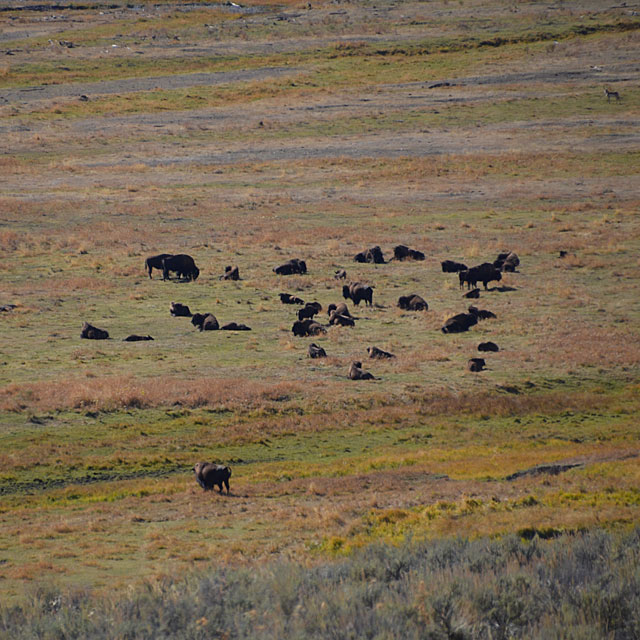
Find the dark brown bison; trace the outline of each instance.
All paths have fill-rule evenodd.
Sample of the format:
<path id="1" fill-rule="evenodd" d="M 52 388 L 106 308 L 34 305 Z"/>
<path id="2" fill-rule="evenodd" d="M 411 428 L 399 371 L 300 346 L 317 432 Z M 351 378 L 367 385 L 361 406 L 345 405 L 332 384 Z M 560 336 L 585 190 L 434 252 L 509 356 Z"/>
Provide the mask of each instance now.
<path id="1" fill-rule="evenodd" d="M 159 270 L 163 270 L 163 261 L 164 259 L 172 257 L 172 254 L 160 254 L 158 255 L 149 257 L 145 261 L 145 268 L 148 272 L 150 279 L 152 278 L 152 272 L 153 268 Z"/>
<path id="2" fill-rule="evenodd" d="M 468 360 L 467 369 L 472 372 L 479 372 L 484 369 L 486 364 L 484 358 L 472 358 Z"/>
<path id="3" fill-rule="evenodd" d="M 332 303 L 327 306 L 327 314 L 330 316 L 333 311 L 339 314 L 351 317 L 350 312 L 346 303 L 342 303 L 336 304 Z"/>
<path id="4" fill-rule="evenodd" d="M 491 263 L 483 263 L 464 271 L 459 272 L 459 277 L 460 287 L 463 287 L 466 282 L 468 288 L 475 288 L 478 282 L 482 282 L 485 290 L 489 281 L 499 281 L 503 278 L 500 270 L 495 268 Z"/>
<path id="5" fill-rule="evenodd" d="M 237 266 L 233 267 L 229 265 L 225 267 L 225 273 L 219 278 L 222 280 L 231 280 L 236 281 L 240 280 L 239 271 Z"/>
<path id="6" fill-rule="evenodd" d="M 470 306 L 468 309 L 470 313 L 475 314 L 478 318 L 478 320 L 494 319 L 497 317 L 494 313 L 487 310 L 479 310 L 474 306 Z"/>
<path id="7" fill-rule="evenodd" d="M 343 299 L 351 299 L 356 306 L 358 306 L 363 299 L 368 306 L 372 306 L 373 291 L 373 287 L 359 283 L 353 283 L 349 285 L 343 285 Z"/>
<path id="8" fill-rule="evenodd" d="M 448 273 L 454 273 L 462 271 L 466 271 L 468 267 L 464 264 L 450 260 L 446 260 L 441 262 L 441 267 L 443 272 Z"/>
<path id="9" fill-rule="evenodd" d="M 335 279 L 346 279 L 347 275 L 347 273 L 345 269 L 340 269 L 335 272 L 334 278 L 335 276 Z"/>
<path id="10" fill-rule="evenodd" d="M 386 359 L 395 358 L 394 354 L 387 352 L 377 347 L 373 346 L 369 346 L 367 349 L 370 358 L 381 359 Z"/>
<path id="11" fill-rule="evenodd" d="M 318 335 L 326 333 L 326 329 L 319 323 L 311 319 L 306 319 L 304 320 L 294 322 L 292 329 L 293 334 L 298 337 L 302 337 Z"/>
<path id="12" fill-rule="evenodd" d="M 302 309 L 298 310 L 298 320 L 302 321 L 306 318 L 311 318 L 316 315 L 320 312 L 322 308 L 320 303 L 316 302 L 307 303 Z"/>
<path id="13" fill-rule="evenodd" d="M 195 477 L 199 485 L 205 490 L 211 490 L 217 485 L 219 489 L 219 493 L 222 493 L 224 484 L 229 495 L 229 479 L 232 473 L 230 467 L 206 462 L 199 462 L 194 465 L 194 471 Z"/>
<path id="14" fill-rule="evenodd" d="M 251 328 L 246 325 L 234 322 L 230 322 L 223 325 L 219 328 L 222 330 L 241 331 L 251 331 Z"/>
<path id="15" fill-rule="evenodd" d="M 193 280 L 194 281 L 198 278 L 200 271 L 192 257 L 186 254 L 180 254 L 162 258 L 163 272 L 163 280 L 168 279 L 171 272 L 177 273 L 178 278 L 184 278 L 189 281 Z"/>
<path id="16" fill-rule="evenodd" d="M 326 357 L 326 351 L 321 347 L 320 347 L 314 343 L 311 343 L 308 348 L 308 356 L 313 359 Z"/>
<path id="17" fill-rule="evenodd" d="M 280 275 L 307 274 L 307 266 L 305 261 L 295 258 L 294 258 L 274 268 L 273 270 L 276 274 Z"/>
<path id="18" fill-rule="evenodd" d="M 100 340 L 109 339 L 109 333 L 105 330 L 100 329 L 84 321 L 80 337 L 84 339 Z"/>
<path id="19" fill-rule="evenodd" d="M 219 330 L 219 324 L 216 317 L 212 314 L 203 314 L 197 313 L 192 315 L 191 323 L 201 331 Z"/>
<path id="20" fill-rule="evenodd" d="M 481 343 L 477 346 L 478 351 L 485 352 L 496 352 L 500 351 L 498 345 L 490 341 L 489 342 L 485 342 Z"/>
<path id="21" fill-rule="evenodd" d="M 462 295 L 465 298 L 476 299 L 480 297 L 480 289 L 476 288 L 475 288 Z"/>
<path id="22" fill-rule="evenodd" d="M 170 315 L 177 317 L 190 317 L 193 315 L 190 311 L 189 307 L 180 303 L 170 302 Z"/>
<path id="23" fill-rule="evenodd" d="M 478 322 L 478 314 L 471 311 L 468 313 L 464 313 L 458 314 L 446 320 L 442 328 L 441 329 L 443 333 L 457 333 L 466 331 Z M 469 308 L 473 310 L 473 307 Z"/>
<path id="24" fill-rule="evenodd" d="M 144 336 L 133 334 L 122 340 L 125 341 L 129 342 L 146 341 L 153 341 L 154 339 L 150 335 Z"/>
<path id="25" fill-rule="evenodd" d="M 362 363 L 358 361 L 353 361 L 349 368 L 348 375 L 351 380 L 371 380 L 375 378 L 371 373 L 362 369 Z"/>
<path id="26" fill-rule="evenodd" d="M 384 264 L 385 262 L 381 248 L 378 246 L 376 246 L 359 253 L 354 256 L 354 261 L 361 263 L 365 263 Z"/>
<path id="27" fill-rule="evenodd" d="M 291 295 L 287 293 L 279 293 L 280 299 L 283 304 L 289 304 L 304 305 L 304 301 L 297 297 Z"/>
<path id="28" fill-rule="evenodd" d="M 404 245 L 397 245 L 394 249 L 394 259 L 399 261 L 403 261 L 408 259 L 411 260 L 421 261 L 425 260 L 425 254 L 420 251 L 412 249 Z"/>
<path id="29" fill-rule="evenodd" d="M 332 325 L 346 326 L 351 327 L 355 326 L 355 320 L 350 316 L 344 315 L 334 311 L 330 315 L 329 320 L 329 324 Z"/>
<path id="30" fill-rule="evenodd" d="M 398 307 L 405 310 L 418 311 L 424 311 L 428 310 L 428 305 L 426 301 L 420 296 L 415 294 L 405 296 L 401 296 L 398 300 Z"/>
<path id="31" fill-rule="evenodd" d="M 496 259 L 493 264 L 496 268 L 505 272 L 514 272 L 516 268 L 520 263 L 518 256 L 513 252 L 501 252 Z"/>

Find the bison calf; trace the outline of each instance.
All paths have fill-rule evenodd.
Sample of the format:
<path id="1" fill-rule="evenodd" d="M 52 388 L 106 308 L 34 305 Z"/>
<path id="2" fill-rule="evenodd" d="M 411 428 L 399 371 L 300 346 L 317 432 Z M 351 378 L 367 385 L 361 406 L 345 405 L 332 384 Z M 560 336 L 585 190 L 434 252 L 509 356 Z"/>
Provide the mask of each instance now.
<path id="1" fill-rule="evenodd" d="M 229 495 L 229 479 L 231 476 L 231 469 L 227 466 L 204 462 L 199 462 L 194 465 L 194 473 L 197 481 L 204 490 L 212 490 L 216 484 L 219 489 L 219 493 L 222 493 L 223 483 Z"/>

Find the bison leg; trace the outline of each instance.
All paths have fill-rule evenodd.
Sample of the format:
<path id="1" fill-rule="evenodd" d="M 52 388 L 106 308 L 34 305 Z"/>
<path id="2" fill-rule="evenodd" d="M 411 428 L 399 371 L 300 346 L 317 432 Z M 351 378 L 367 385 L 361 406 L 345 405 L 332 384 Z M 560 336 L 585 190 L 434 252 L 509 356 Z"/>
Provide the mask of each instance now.
<path id="1" fill-rule="evenodd" d="M 224 479 L 224 484 L 226 488 L 227 492 L 227 496 L 229 493 L 229 483 L 228 479 Z"/>

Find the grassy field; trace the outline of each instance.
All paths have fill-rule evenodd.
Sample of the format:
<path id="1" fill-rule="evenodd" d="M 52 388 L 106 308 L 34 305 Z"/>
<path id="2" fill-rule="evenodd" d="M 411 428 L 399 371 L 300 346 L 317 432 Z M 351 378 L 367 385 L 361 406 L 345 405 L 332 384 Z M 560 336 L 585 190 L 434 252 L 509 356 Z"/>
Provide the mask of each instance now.
<path id="1" fill-rule="evenodd" d="M 0 132 L 0 305 L 14 305 L 0 313 L 0 593 L 6 602 L 24 603 L 37 585 L 121 595 L 131 585 L 231 566 L 254 567 L 285 559 L 313 566 L 376 542 L 547 536 L 606 529 L 621 535 L 640 524 L 639 432 L 640 360 L 639 20 L 629 8 L 568 0 L 557 5 L 481 0 L 418 2 L 245 2 L 238 8 L 204 2 L 105 3 L 27 6 L 10 0 L 0 13 Z M 445 319 L 468 308 L 456 274 L 441 273 L 441 260 L 485 263 L 504 250 L 516 251 L 522 264 L 474 301 L 497 315 L 461 335 L 440 332 Z M 294 338 L 295 307 L 280 304 L 280 291 L 321 302 L 326 326 L 326 305 L 342 301 L 338 269 L 375 287 L 373 307 L 351 307 L 355 328 L 327 327 L 326 336 Z M 165 281 L 144 271 L 145 257 L 163 252 L 192 254 L 202 273 L 196 282 Z M 171 301 L 252 327 L 252 332 L 198 332 L 187 319 L 169 315 Z M 199 459 L 231 465 L 231 496 L 202 492 L 191 471 Z M 425 252 L 425 262 L 355 263 L 354 254 L 378 244 L 388 260 L 399 243 Z M 480 374 L 466 371 L 466 363 L 488 339 L 501 346 Z M 279 277 L 271 269 L 293 256 L 307 260 L 307 275 Z M 398 296 L 415 293 L 429 301 L 428 312 L 399 310 Z M 109 331 L 109 341 L 80 340 L 84 320 Z M 351 382 L 346 371 L 358 359 L 377 379 Z M 368 360 L 369 344 L 395 353 L 393 361 Z M 310 360 L 306 349 L 313 340 L 327 350 L 326 360 Z M 226 265 L 238 265 L 241 281 L 220 281 Z M 150 342 L 122 342 L 131 333 L 154 336 Z M 619 91 L 622 100 L 607 101 L 603 86 Z"/>

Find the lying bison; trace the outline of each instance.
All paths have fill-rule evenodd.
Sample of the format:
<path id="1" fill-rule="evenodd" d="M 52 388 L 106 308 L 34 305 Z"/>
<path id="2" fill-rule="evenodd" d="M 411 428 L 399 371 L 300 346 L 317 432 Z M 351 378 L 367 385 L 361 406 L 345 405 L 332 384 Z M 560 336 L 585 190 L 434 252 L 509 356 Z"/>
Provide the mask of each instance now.
<path id="1" fill-rule="evenodd" d="M 229 265 L 225 267 L 225 273 L 219 278 L 222 280 L 229 280 L 236 281 L 240 280 L 239 271 L 238 266 L 233 267 Z"/>
<path id="2" fill-rule="evenodd" d="M 192 257 L 186 254 L 180 254 L 166 257 L 162 259 L 163 276 L 163 280 L 168 279 L 171 272 L 177 273 L 178 278 L 185 278 L 190 281 L 194 281 L 198 278 L 200 271 Z"/>
<path id="3" fill-rule="evenodd" d="M 475 288 L 478 282 L 482 282 L 485 289 L 487 289 L 488 282 L 495 281 L 499 281 L 502 279 L 502 275 L 499 269 L 495 268 L 492 263 L 481 263 L 483 264 L 471 268 L 465 271 L 459 271 L 459 277 L 460 287 L 462 288 L 466 282 L 468 288 Z"/>
<path id="4" fill-rule="evenodd" d="M 355 320 L 349 315 L 345 315 L 333 310 L 329 317 L 329 324 L 332 325 L 346 326 L 351 327 L 355 326 Z"/>
<path id="5" fill-rule="evenodd" d="M 478 351 L 485 352 L 496 352 L 500 351 L 498 345 L 493 342 L 489 341 L 490 342 L 485 342 L 481 343 L 477 346 Z"/>
<path id="6" fill-rule="evenodd" d="M 412 249 L 404 245 L 397 245 L 394 249 L 394 260 L 402 261 L 407 260 L 412 260 L 421 261 L 425 260 L 425 254 L 420 251 Z"/>
<path id="7" fill-rule="evenodd" d="M 242 331 L 251 331 L 251 328 L 247 325 L 234 322 L 230 322 L 221 326 L 219 330 Z"/>
<path id="8" fill-rule="evenodd" d="M 395 355 L 389 352 L 387 352 L 377 347 L 373 346 L 369 346 L 367 349 L 370 358 L 381 359 L 386 359 L 395 358 Z"/>
<path id="9" fill-rule="evenodd" d="M 513 252 L 501 252 L 493 263 L 494 267 L 505 272 L 515 272 L 516 268 L 520 263 L 518 256 Z"/>
<path id="10" fill-rule="evenodd" d="M 190 317 L 193 315 L 190 311 L 189 307 L 180 303 L 170 302 L 170 315 L 177 317 Z"/>
<path id="11" fill-rule="evenodd" d="M 359 283 L 353 283 L 349 285 L 343 285 L 343 299 L 351 299 L 356 306 L 358 306 L 363 299 L 368 306 L 372 306 L 373 291 L 373 287 Z"/>
<path id="12" fill-rule="evenodd" d="M 336 279 L 346 279 L 347 275 L 347 273 L 345 269 L 340 269 L 335 272 L 334 277 Z"/>
<path id="13" fill-rule="evenodd" d="M 464 264 L 450 260 L 446 260 L 441 262 L 441 267 L 443 272 L 448 273 L 454 273 L 462 271 L 466 271 L 468 267 Z"/>
<path id="14" fill-rule="evenodd" d="M 472 372 L 479 372 L 484 369 L 486 364 L 484 358 L 472 358 L 468 360 L 467 369 Z"/>
<path id="15" fill-rule="evenodd" d="M 152 279 L 152 272 L 153 268 L 159 270 L 163 270 L 163 261 L 164 259 L 172 257 L 172 254 L 160 254 L 158 255 L 149 257 L 145 261 L 145 268 L 148 272 L 150 279 Z"/>
<path id="16" fill-rule="evenodd" d="M 273 270 L 276 274 L 280 275 L 307 274 L 307 266 L 305 261 L 295 258 L 294 258 L 274 268 Z"/>
<path id="17" fill-rule="evenodd" d="M 298 337 L 314 336 L 326 333 L 326 329 L 319 323 L 311 319 L 307 319 L 294 322 L 292 329 L 293 334 Z"/>
<path id="18" fill-rule="evenodd" d="M 384 264 L 385 262 L 381 248 L 378 246 L 376 246 L 359 253 L 354 256 L 354 261 L 361 263 L 365 263 Z"/>
<path id="19" fill-rule="evenodd" d="M 319 358 L 323 358 L 327 355 L 325 350 L 314 343 L 311 343 L 308 348 L 308 357 L 314 359 Z"/>
<path id="20" fill-rule="evenodd" d="M 416 294 L 410 294 L 412 295 L 402 296 L 398 299 L 398 307 L 405 310 L 418 311 L 428 311 L 428 305 L 426 301 L 420 296 Z"/>
<path id="21" fill-rule="evenodd" d="M 280 293 L 279 295 L 280 299 L 283 304 L 289 304 L 304 305 L 304 301 L 297 297 L 291 295 L 287 293 Z"/>
<path id="22" fill-rule="evenodd" d="M 348 377 L 352 380 L 372 380 L 376 378 L 369 372 L 362 369 L 362 363 L 358 361 L 353 361 L 350 366 L 348 373 Z"/>
<path id="23" fill-rule="evenodd" d="M 219 330 L 219 324 L 216 317 L 212 314 L 203 314 L 197 313 L 192 315 L 191 323 L 201 331 Z"/>
<path id="24" fill-rule="evenodd" d="M 219 489 L 219 493 L 222 493 L 224 484 L 229 495 L 229 479 L 231 476 L 231 469 L 227 466 L 204 462 L 199 462 L 194 465 L 194 471 L 195 477 L 199 485 L 205 490 L 211 490 L 217 485 Z"/>
<path id="25" fill-rule="evenodd" d="M 339 314 L 351 317 L 351 314 L 346 303 L 342 303 L 336 304 L 332 303 L 327 306 L 327 313 L 330 317 L 333 311 Z"/>
<path id="26" fill-rule="evenodd" d="M 80 337 L 84 339 L 100 340 L 109 339 L 109 333 L 105 330 L 100 329 L 84 321 Z"/>
<path id="27" fill-rule="evenodd" d="M 478 320 L 477 313 L 471 311 L 472 307 L 471 306 L 469 313 L 464 313 L 458 314 L 446 320 L 442 328 L 441 329 L 443 333 L 458 333 L 467 331 L 468 329 L 477 324 Z"/>
<path id="28" fill-rule="evenodd" d="M 124 341 L 130 342 L 145 341 L 151 341 L 155 340 L 149 335 L 144 336 L 135 334 L 132 334 L 122 340 Z"/>
<path id="29" fill-rule="evenodd" d="M 468 309 L 470 313 L 475 313 L 479 320 L 494 319 L 497 317 L 493 312 L 486 310 L 482 309 L 478 309 L 471 305 Z"/>

